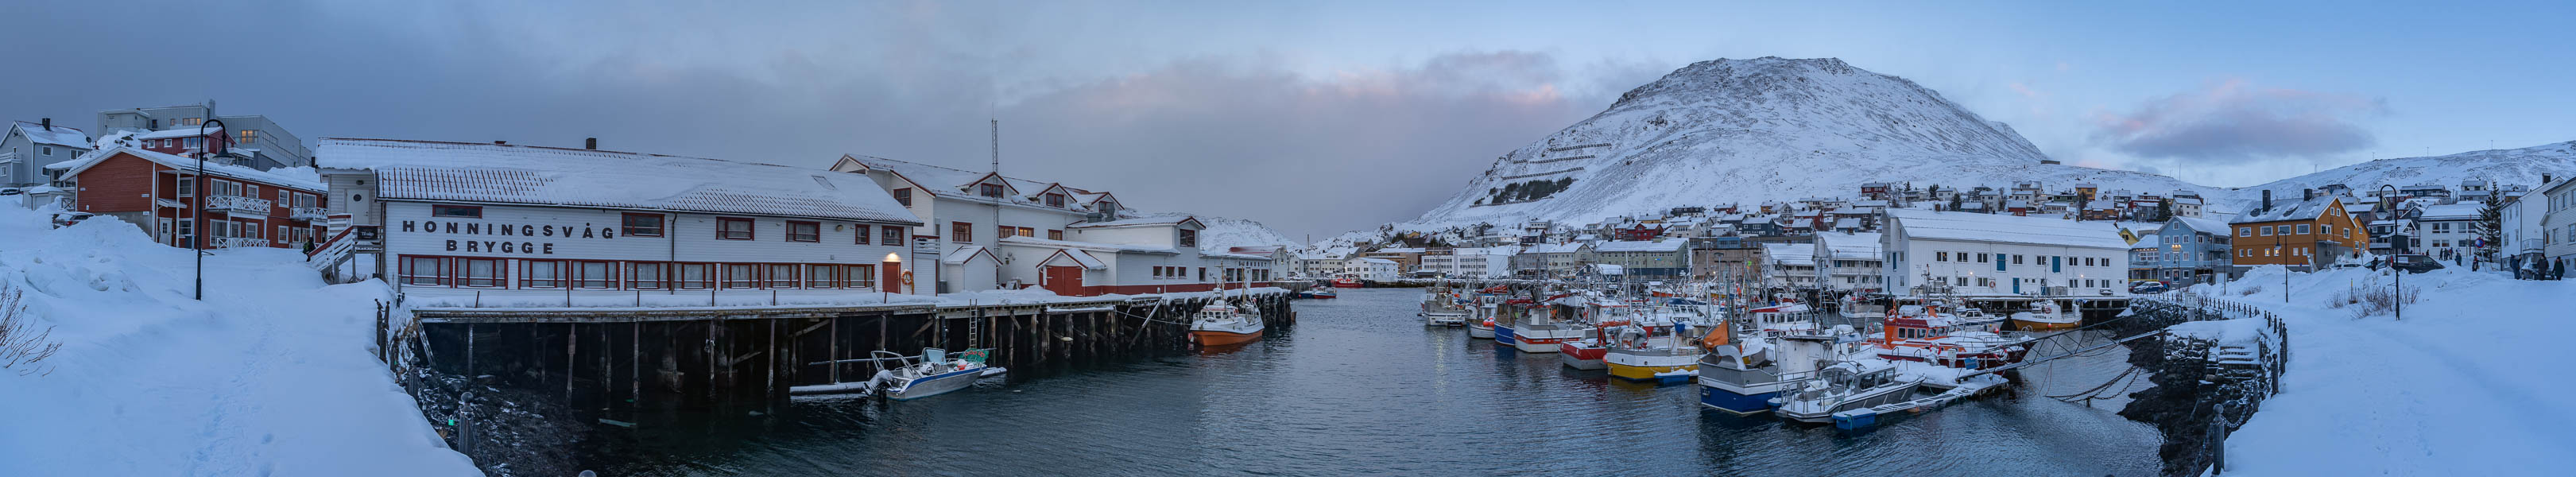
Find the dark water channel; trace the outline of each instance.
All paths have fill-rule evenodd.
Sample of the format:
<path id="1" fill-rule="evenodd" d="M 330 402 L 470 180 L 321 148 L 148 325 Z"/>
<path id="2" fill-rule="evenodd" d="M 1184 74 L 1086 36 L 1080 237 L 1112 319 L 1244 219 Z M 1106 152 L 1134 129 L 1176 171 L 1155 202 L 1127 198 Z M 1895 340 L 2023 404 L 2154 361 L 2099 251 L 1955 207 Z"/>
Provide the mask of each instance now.
<path id="1" fill-rule="evenodd" d="M 1923 414 L 1897 417 L 1872 430 L 1855 432 L 1703 410 L 1689 385 L 1658 387 L 1611 381 L 1601 372 L 1562 368 L 1554 355 L 1522 355 L 1467 336 L 1463 329 L 1425 329 L 1413 314 L 1416 289 L 1347 290 L 1339 300 L 1299 301 L 1300 322 L 1287 332 L 1230 352 L 1046 369 L 1015 369 L 1008 382 L 989 380 L 975 388 L 919 401 L 889 403 L 847 398 L 803 398 L 768 415 L 681 415 L 592 436 L 579 464 L 607 475 L 1497 475 L 2152 475 L 2157 471 L 2155 430 L 2111 414 L 2119 402 L 2096 402 L 2094 409 L 2041 396 L 2077 393 L 2116 377 L 2125 366 L 2120 347 L 2027 370 L 2016 395 L 1987 397 Z M 2039 351 L 2047 355 L 2080 340 L 2070 336 Z"/>

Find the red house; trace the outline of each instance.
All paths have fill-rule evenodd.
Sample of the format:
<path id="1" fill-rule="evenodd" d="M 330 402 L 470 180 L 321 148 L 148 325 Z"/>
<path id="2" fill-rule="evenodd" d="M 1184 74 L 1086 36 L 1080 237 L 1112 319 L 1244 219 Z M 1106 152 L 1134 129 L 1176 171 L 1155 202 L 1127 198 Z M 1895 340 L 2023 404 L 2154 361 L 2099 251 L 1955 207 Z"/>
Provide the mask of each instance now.
<path id="1" fill-rule="evenodd" d="M 140 149 L 177 156 L 192 157 L 186 155 L 201 150 L 208 153 L 221 154 L 229 147 L 231 141 L 227 139 L 222 127 L 207 127 L 201 130 L 195 127 L 175 127 L 171 129 L 135 133 L 133 139 Z"/>
<path id="2" fill-rule="evenodd" d="M 201 190 L 196 160 L 130 146 L 118 146 L 74 162 L 62 176 L 73 191 L 76 211 L 115 216 L 145 228 L 159 243 L 186 248 L 199 230 L 208 231 L 209 238 L 199 245 L 203 248 L 263 247 L 293 248 L 328 237 L 323 234 L 325 187 L 317 179 L 293 177 L 210 160 L 204 166 Z M 201 200 L 206 213 L 201 217 L 194 213 Z"/>

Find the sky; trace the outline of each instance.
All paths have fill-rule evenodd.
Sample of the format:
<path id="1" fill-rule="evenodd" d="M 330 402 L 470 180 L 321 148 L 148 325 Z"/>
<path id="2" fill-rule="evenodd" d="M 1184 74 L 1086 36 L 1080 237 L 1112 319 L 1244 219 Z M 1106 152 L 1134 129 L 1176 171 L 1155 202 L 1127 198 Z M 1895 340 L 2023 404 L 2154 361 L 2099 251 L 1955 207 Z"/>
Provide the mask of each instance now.
<path id="1" fill-rule="evenodd" d="M 221 114 L 264 114 L 304 138 L 364 137 L 576 146 L 593 136 L 607 149 L 819 167 L 853 153 L 983 171 L 991 157 L 995 119 L 1005 174 L 1115 192 L 1133 207 L 1259 220 L 1299 240 L 1413 218 L 1464 186 L 1496 157 L 1600 111 L 1623 92 L 1697 60 L 1763 57 L 1839 57 L 1856 67 L 1910 79 L 1989 119 L 2008 123 L 2052 156 L 2072 164 L 2156 172 L 2211 186 L 2245 186 L 2368 160 L 2575 141 L 2576 3 L 2545 2 L 2468 5 L 2350 2 L 1901 2 L 1621 3 L 1411 2 L 883 2 L 321 1 L 177 2 L 104 0 L 0 4 L 0 34 L 15 60 L 0 79 L 0 117 L 95 127 L 97 110 L 217 101 Z"/>

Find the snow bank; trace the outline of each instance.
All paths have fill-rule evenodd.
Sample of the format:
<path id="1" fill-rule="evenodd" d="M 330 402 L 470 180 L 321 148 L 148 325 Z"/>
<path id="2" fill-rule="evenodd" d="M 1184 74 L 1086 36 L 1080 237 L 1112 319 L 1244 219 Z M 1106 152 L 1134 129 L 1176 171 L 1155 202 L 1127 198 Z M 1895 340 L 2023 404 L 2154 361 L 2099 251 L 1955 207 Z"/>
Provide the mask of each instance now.
<path id="1" fill-rule="evenodd" d="M 2389 286 L 2386 274 L 2352 268 L 2314 273 L 2286 273 L 2278 267 L 2266 267 L 2222 288 L 2240 294 L 2250 286 L 2261 287 L 2255 294 L 2226 296 L 2279 313 L 2290 329 L 2291 358 L 2281 392 L 2227 441 L 2228 475 L 2567 475 L 2566 464 L 2555 461 L 2576 446 L 2576 381 L 2554 363 L 2564 362 L 2555 334 L 2576 307 L 2576 281 L 2519 281 L 2491 273 L 2452 268 L 2404 276 L 2405 286 L 2422 290 L 2421 301 L 2404 306 L 2404 322 L 2384 313 L 2356 319 L 2350 305 L 2335 307 L 2332 299 L 2358 287 Z M 2193 290 L 2220 294 L 2222 287 L 2203 285 Z"/>
<path id="2" fill-rule="evenodd" d="M 193 258 L 187 251 L 153 244 L 135 226 L 103 215 L 64 229 L 49 229 L 43 211 L 28 211 L 8 197 L 0 200 L 0 279 L 24 292 L 27 310 L 63 344 L 49 376 L 0 375 L 0 475 L 478 475 L 467 458 L 447 449 L 372 354 L 372 300 L 388 298 L 381 282 L 326 287 L 295 252 L 281 249 L 228 250 L 206 257 L 206 302 L 190 299 Z"/>

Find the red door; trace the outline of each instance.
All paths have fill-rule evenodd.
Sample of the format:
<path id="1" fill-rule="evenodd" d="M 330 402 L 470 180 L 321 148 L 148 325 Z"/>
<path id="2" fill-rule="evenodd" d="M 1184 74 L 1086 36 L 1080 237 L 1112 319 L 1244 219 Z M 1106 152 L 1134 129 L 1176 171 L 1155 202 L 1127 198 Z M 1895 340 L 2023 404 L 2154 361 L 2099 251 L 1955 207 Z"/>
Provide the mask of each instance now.
<path id="1" fill-rule="evenodd" d="M 1044 282 L 1042 287 L 1061 296 L 1084 296 L 1083 274 L 1084 268 L 1076 266 L 1055 266 L 1046 268 L 1043 276 Z"/>

